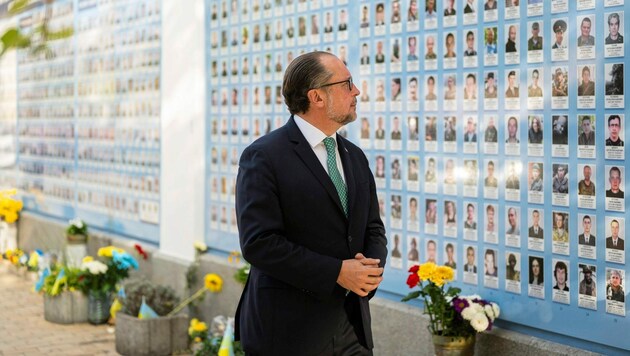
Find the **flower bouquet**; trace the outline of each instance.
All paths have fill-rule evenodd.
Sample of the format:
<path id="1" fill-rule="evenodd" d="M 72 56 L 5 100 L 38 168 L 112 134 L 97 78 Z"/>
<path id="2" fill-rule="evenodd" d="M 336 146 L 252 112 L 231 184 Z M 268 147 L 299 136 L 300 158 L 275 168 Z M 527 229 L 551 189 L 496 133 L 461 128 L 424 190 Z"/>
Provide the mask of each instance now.
<path id="1" fill-rule="evenodd" d="M 18 213 L 23 209 L 23 203 L 19 200 L 14 197 L 17 193 L 16 189 L 9 190 L 0 191 L 0 218 L 9 224 L 16 222 L 19 216 Z"/>
<path id="2" fill-rule="evenodd" d="M 419 287 L 421 289 L 409 293 L 402 301 L 408 301 L 420 297 L 424 299 L 425 312 L 429 317 L 430 323 L 428 327 L 433 336 L 433 340 L 436 350 L 436 354 L 442 354 L 444 350 L 460 349 L 462 355 L 472 355 L 474 349 L 475 333 L 490 330 L 495 320 L 499 316 L 500 310 L 497 304 L 484 300 L 479 296 L 460 296 L 461 289 L 454 287 L 446 287 L 446 283 L 452 281 L 454 276 L 454 270 L 447 266 L 438 266 L 431 262 L 410 267 L 407 283 L 410 288 Z"/>

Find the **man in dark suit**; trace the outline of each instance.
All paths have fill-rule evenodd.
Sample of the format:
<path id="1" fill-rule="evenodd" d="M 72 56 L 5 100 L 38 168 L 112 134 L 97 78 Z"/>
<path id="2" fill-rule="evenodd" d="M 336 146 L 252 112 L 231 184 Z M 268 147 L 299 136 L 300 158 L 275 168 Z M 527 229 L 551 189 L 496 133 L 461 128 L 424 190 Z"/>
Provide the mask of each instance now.
<path id="1" fill-rule="evenodd" d="M 589 215 L 584 215 L 583 220 L 583 233 L 579 235 L 579 244 L 582 245 L 595 246 L 596 244 L 596 237 L 590 233 L 592 224 L 591 219 Z"/>
<path id="2" fill-rule="evenodd" d="M 344 125 L 356 119 L 356 97 L 361 93 L 353 84 L 351 74 L 341 60 L 327 52 L 311 52 L 295 58 L 286 69 L 282 87 L 285 101 L 292 115 L 286 125 L 255 141 L 242 153 L 236 188 L 236 207 L 242 254 L 252 267 L 237 310 L 235 335 L 248 355 L 304 355 L 337 354 L 371 355 L 373 346 L 369 300 L 381 282 L 387 251 L 384 226 L 379 215 L 379 207 L 374 179 L 364 152 L 336 133 Z"/>
<path id="3" fill-rule="evenodd" d="M 615 219 L 614 218 L 611 222 L 611 236 L 607 237 L 606 240 L 606 248 L 609 249 L 624 250 L 624 241 L 623 239 L 619 237 L 619 222 Z"/>
<path id="4" fill-rule="evenodd" d="M 532 222 L 533 220 L 532 226 L 529 227 L 528 232 L 528 236 L 532 238 L 544 239 L 544 235 L 543 228 L 539 226 L 540 217 L 540 213 L 537 209 L 532 211 Z"/>

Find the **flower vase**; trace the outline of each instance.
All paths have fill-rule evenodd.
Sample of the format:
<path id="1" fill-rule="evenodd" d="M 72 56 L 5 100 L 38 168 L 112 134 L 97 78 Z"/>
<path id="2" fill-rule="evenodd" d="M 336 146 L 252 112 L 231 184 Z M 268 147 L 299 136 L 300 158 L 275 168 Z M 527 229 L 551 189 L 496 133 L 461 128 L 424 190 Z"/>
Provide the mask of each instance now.
<path id="1" fill-rule="evenodd" d="M 87 254 L 87 236 L 80 234 L 67 234 L 67 242 L 65 254 L 66 262 L 68 266 L 75 267 L 80 267 L 82 260 Z"/>
<path id="2" fill-rule="evenodd" d="M 476 337 L 473 335 L 467 337 L 459 336 L 450 336 L 432 335 L 432 339 L 434 346 L 436 356 L 473 356 L 474 354 Z"/>
<path id="3" fill-rule="evenodd" d="M 100 291 L 90 291 L 88 295 L 88 322 L 95 325 L 106 323 L 109 318 L 110 314 L 111 301 L 109 293 Z"/>

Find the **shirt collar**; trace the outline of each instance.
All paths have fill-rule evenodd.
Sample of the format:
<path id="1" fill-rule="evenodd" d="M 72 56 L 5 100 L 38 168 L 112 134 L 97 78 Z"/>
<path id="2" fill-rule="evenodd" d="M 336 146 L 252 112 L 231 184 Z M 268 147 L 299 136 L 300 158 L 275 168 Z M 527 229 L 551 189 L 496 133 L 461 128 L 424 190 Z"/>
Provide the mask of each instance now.
<path id="1" fill-rule="evenodd" d="M 298 127 L 311 147 L 314 148 L 321 143 L 327 136 L 320 130 L 304 119 L 297 115 L 294 115 L 294 119 Z M 337 141 L 337 134 L 335 133 L 329 137 L 331 137 Z"/>

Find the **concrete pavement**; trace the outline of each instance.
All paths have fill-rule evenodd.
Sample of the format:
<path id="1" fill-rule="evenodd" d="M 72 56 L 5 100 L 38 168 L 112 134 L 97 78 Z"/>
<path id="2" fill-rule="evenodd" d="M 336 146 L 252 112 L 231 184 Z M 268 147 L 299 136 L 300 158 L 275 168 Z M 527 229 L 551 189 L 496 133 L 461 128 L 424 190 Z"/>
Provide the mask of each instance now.
<path id="1" fill-rule="evenodd" d="M 4 260 L 0 262 L 0 356 L 35 355 L 117 355 L 115 348 L 114 328 L 107 325 L 94 326 L 90 324 L 59 325 L 44 320 L 43 296 L 32 291 L 33 282 L 28 281 L 12 272 Z"/>

